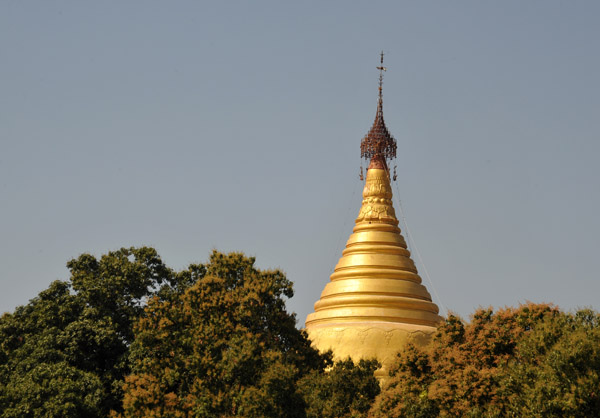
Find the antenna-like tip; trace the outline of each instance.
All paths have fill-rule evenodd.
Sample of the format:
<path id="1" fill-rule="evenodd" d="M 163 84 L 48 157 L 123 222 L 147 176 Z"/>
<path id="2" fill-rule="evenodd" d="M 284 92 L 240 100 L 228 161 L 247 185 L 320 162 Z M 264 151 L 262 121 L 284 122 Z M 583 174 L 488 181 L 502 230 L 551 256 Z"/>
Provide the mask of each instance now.
<path id="1" fill-rule="evenodd" d="M 387 70 L 387 68 L 383 66 L 384 53 L 385 52 L 381 51 L 380 56 L 380 66 L 376 67 L 380 72 L 379 79 L 379 93 L 380 99 L 382 96 L 383 74 L 383 72 Z"/>

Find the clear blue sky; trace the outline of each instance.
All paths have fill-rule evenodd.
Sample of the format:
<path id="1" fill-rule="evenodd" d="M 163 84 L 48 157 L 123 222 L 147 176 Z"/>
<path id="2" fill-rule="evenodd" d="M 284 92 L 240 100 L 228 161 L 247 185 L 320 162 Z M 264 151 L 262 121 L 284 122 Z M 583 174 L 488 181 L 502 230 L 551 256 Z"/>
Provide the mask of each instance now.
<path id="1" fill-rule="evenodd" d="M 295 283 L 296 296 L 287 303 L 302 324 L 323 289 L 347 239 L 360 205 L 359 144 L 376 114 L 378 52 L 385 50 L 387 71 L 384 87 L 384 111 L 388 127 L 398 141 L 398 187 L 410 229 L 444 307 L 467 317 L 477 306 L 516 305 L 527 300 L 553 302 L 568 310 L 587 305 L 599 310 L 600 180 L 600 2 L 591 1 L 391 1 L 387 2 L 111 1 L 104 2 L 3 0 L 0 9 L 0 312 L 26 303 L 53 280 L 69 278 L 65 263 L 85 251 L 98 255 L 123 246 L 154 245 L 168 265 L 177 269 L 206 260 L 211 249 L 240 250 L 255 256 L 260 267 L 281 267 Z"/>

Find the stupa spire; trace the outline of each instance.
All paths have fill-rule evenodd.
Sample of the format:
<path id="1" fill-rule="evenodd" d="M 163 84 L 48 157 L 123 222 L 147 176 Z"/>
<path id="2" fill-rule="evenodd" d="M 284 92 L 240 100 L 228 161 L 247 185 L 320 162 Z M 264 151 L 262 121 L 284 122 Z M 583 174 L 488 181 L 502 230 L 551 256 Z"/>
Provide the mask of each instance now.
<path id="1" fill-rule="evenodd" d="M 430 294 L 423 285 L 399 227 L 392 201 L 392 191 L 387 161 L 396 157 L 396 142 L 385 125 L 382 108 L 383 52 L 381 56 L 378 108 L 373 125 L 361 143 L 361 157 L 370 160 L 365 183 L 362 203 L 355 225 L 339 260 L 311 314 L 306 318 L 306 331 L 316 347 L 323 351 L 332 349 L 336 358 L 343 359 L 349 356 L 355 360 L 376 357 L 383 365 L 377 375 L 384 378 L 398 351 L 409 341 L 424 343 L 441 321 L 438 308 L 432 301 Z"/>
<path id="2" fill-rule="evenodd" d="M 361 159 L 370 160 L 369 166 L 383 168 L 387 168 L 386 160 L 390 160 L 396 157 L 397 146 L 396 141 L 389 132 L 385 124 L 383 113 L 383 73 L 388 70 L 383 65 L 384 54 L 382 50 L 380 57 L 380 66 L 376 67 L 380 71 L 379 78 L 379 93 L 377 109 L 375 119 L 371 128 L 361 142 Z"/>

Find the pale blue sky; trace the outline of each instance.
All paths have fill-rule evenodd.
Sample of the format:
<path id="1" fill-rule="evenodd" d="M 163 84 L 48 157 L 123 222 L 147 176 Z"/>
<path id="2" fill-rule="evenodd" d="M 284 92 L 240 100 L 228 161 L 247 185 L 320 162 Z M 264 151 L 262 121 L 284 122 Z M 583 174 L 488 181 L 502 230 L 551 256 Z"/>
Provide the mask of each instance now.
<path id="1" fill-rule="evenodd" d="M 296 296 L 287 304 L 302 324 L 332 272 L 360 207 L 359 142 L 371 125 L 376 109 L 378 52 L 387 52 L 384 103 L 385 122 L 398 141 L 398 187 L 411 231 L 443 305 L 465 317 L 478 306 L 516 305 L 527 300 L 553 302 L 568 310 L 587 305 L 600 310 L 600 278 L 598 274 L 600 223 L 599 165 L 600 145 L 600 2 L 590 1 L 421 1 L 358 2 L 46 1 L 2 0 L 0 8 L 0 312 L 25 303 L 55 279 L 67 279 L 66 261 L 86 251 L 98 255 L 123 246 L 154 245 L 170 267 L 183 268 L 189 263 L 205 261 L 212 248 L 255 255 L 260 267 L 281 267 L 295 283 Z"/>

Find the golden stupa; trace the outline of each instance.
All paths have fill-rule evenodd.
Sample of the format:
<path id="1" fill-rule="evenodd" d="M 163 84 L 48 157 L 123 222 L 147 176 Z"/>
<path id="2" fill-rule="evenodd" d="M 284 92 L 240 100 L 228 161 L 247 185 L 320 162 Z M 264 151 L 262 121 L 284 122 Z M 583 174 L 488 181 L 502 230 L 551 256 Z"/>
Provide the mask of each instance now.
<path id="1" fill-rule="evenodd" d="M 361 142 L 361 157 L 371 161 L 367 170 L 362 203 L 355 225 L 340 259 L 314 308 L 314 312 L 307 316 L 305 328 L 315 347 L 322 351 L 332 349 L 335 359 L 352 358 L 355 362 L 362 358 L 377 358 L 382 365 L 375 375 L 381 378 L 385 377 L 399 350 L 409 341 L 424 345 L 441 321 L 437 305 L 433 302 L 418 273 L 398 224 L 392 202 L 392 191 L 387 161 L 396 157 L 396 142 L 385 126 L 382 107 L 383 53 L 381 58 L 378 108 L 373 126 Z"/>

